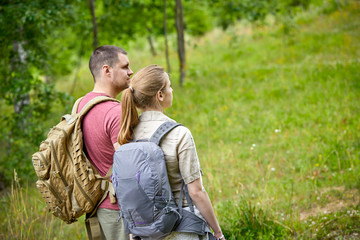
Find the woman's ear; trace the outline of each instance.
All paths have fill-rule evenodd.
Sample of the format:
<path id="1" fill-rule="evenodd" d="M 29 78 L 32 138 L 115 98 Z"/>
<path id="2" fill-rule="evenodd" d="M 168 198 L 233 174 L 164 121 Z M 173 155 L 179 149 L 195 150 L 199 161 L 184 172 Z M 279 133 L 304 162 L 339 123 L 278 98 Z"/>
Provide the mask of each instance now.
<path id="1" fill-rule="evenodd" d="M 161 102 L 165 101 L 164 100 L 164 95 L 160 89 L 157 93 L 157 95 L 156 95 L 158 100 Z"/>

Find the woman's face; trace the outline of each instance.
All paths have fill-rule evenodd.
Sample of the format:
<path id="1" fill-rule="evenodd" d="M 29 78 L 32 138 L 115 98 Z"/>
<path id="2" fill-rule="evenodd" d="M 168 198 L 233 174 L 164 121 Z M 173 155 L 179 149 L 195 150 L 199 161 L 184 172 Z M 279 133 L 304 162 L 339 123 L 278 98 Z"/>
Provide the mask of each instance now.
<path id="1" fill-rule="evenodd" d="M 165 87 L 163 91 L 163 95 L 164 99 L 162 105 L 163 109 L 168 108 L 171 106 L 172 106 L 173 96 L 172 91 L 173 93 L 173 89 L 172 89 L 170 80 L 168 76 L 167 77 L 167 82 Z"/>

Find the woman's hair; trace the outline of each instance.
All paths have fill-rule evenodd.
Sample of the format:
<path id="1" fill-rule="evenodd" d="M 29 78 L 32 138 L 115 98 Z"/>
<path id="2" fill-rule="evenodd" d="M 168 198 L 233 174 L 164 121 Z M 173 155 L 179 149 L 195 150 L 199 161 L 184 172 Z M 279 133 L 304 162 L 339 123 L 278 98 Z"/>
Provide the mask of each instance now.
<path id="1" fill-rule="evenodd" d="M 156 108 L 160 107 L 156 94 L 160 91 L 164 91 L 167 82 L 168 76 L 164 69 L 157 65 L 151 65 L 140 70 L 132 77 L 130 87 L 124 90 L 121 99 L 121 105 L 122 109 L 120 131 L 118 135 L 118 143 L 121 145 L 129 142 L 133 140 L 133 133 L 134 129 L 138 123 L 139 119 L 138 113 L 136 108 Z"/>

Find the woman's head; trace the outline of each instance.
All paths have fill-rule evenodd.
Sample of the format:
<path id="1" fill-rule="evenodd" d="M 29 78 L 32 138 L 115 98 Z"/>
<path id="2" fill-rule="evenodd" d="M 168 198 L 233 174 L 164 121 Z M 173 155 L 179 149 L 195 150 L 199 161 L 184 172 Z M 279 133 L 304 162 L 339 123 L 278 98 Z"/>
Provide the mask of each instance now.
<path id="1" fill-rule="evenodd" d="M 121 101 L 122 107 L 121 127 L 119 132 L 118 141 L 120 145 L 128 142 L 132 140 L 133 130 L 138 122 L 138 116 L 136 107 L 145 110 L 156 110 L 161 111 L 165 108 L 172 106 L 172 91 L 168 74 L 163 70 L 165 69 L 157 65 L 151 65 L 138 71 L 131 80 L 130 87 L 123 92 Z"/>
<path id="2" fill-rule="evenodd" d="M 169 79 L 168 75 L 163 68 L 157 65 L 151 65 L 140 70 L 135 74 L 131 80 L 131 88 L 126 91 L 132 91 L 133 97 L 136 107 L 142 109 L 146 109 L 148 108 L 160 110 L 170 106 L 164 106 L 160 95 L 165 93 L 169 90 L 168 88 L 169 84 Z"/>

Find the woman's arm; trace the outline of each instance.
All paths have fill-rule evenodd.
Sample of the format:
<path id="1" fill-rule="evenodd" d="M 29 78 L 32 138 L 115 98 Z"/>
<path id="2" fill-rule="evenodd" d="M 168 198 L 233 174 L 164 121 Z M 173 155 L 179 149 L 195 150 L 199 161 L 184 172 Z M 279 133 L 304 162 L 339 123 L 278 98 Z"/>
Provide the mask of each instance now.
<path id="1" fill-rule="evenodd" d="M 209 197 L 207 193 L 203 187 L 200 178 L 199 178 L 194 181 L 188 184 L 187 185 L 190 197 L 191 197 L 193 204 L 197 207 L 201 214 L 205 219 L 206 221 L 214 231 L 214 234 L 217 239 L 224 235 L 223 234 L 220 227 L 216 217 L 211 203 Z"/>

